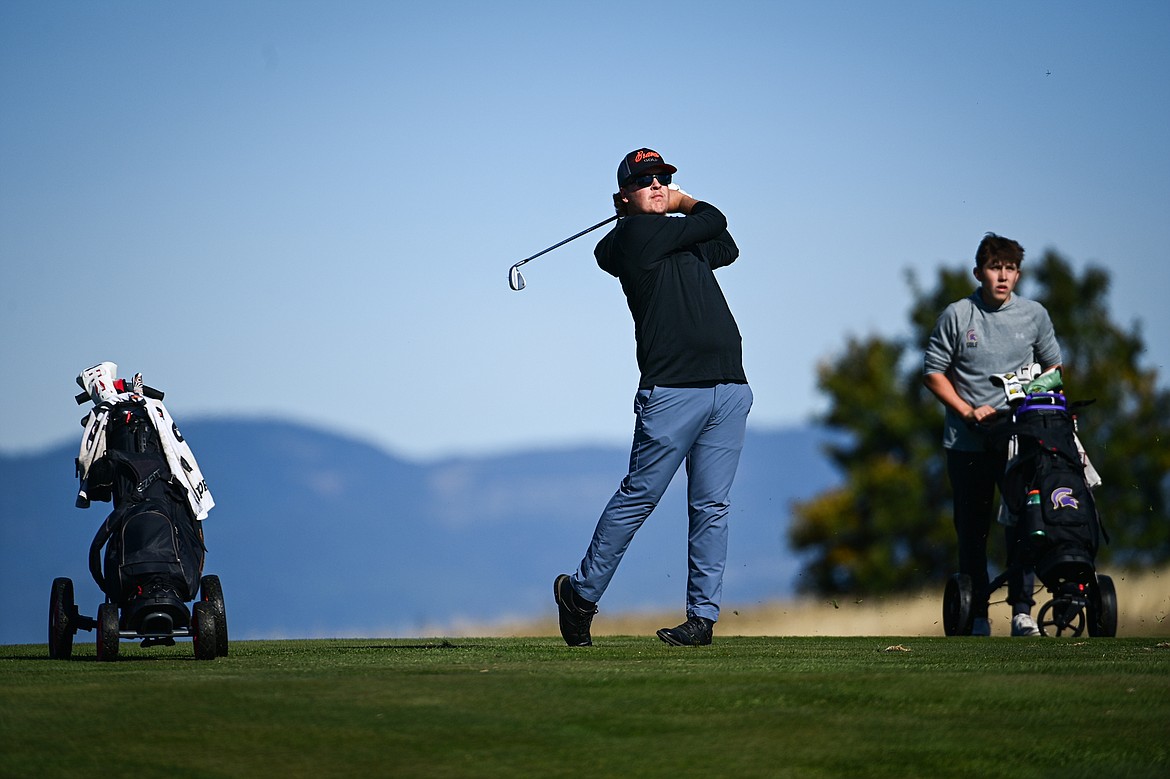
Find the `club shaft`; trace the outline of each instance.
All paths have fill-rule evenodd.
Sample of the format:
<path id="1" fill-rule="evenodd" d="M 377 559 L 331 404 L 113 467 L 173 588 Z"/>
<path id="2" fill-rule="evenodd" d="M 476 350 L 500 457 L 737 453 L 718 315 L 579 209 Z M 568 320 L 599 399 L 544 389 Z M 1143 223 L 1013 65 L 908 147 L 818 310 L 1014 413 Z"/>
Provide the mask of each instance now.
<path id="1" fill-rule="evenodd" d="M 516 263 L 513 267 L 516 268 L 588 233 L 618 219 L 618 215 L 614 215 L 563 240 L 535 254 Z"/>

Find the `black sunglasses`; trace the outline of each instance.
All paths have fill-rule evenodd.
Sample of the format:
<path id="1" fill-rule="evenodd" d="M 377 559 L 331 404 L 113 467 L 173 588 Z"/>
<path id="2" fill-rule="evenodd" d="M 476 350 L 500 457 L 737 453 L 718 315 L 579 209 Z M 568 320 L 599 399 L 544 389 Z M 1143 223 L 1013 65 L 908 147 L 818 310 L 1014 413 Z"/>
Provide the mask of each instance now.
<path id="1" fill-rule="evenodd" d="M 627 181 L 625 186 L 630 189 L 640 189 L 650 186 L 656 177 L 661 186 L 669 186 L 672 180 L 672 174 L 668 173 L 654 173 L 633 178 Z"/>

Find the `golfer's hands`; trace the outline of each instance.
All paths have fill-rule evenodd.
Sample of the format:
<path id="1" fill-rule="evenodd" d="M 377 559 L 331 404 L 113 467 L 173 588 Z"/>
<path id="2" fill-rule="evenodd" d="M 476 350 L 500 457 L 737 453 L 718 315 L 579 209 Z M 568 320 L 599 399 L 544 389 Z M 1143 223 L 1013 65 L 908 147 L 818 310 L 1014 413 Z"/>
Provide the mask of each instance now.
<path id="1" fill-rule="evenodd" d="M 623 199 L 621 192 L 613 193 L 613 201 L 616 213 L 620 217 L 628 216 L 628 204 Z"/>
<path id="2" fill-rule="evenodd" d="M 987 405 L 972 408 L 963 416 L 968 425 L 979 425 L 993 421 L 999 413 L 994 407 Z"/>
<path id="3" fill-rule="evenodd" d="M 667 212 L 689 214 L 691 210 L 697 201 L 692 197 L 676 185 L 672 183 L 667 187 L 668 197 L 668 203 Z"/>

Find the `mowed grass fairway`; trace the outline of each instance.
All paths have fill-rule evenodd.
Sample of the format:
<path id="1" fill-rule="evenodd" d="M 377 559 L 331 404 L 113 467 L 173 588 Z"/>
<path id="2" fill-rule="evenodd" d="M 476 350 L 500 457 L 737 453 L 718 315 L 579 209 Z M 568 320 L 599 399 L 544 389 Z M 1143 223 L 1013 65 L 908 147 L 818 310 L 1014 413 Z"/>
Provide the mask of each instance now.
<path id="1" fill-rule="evenodd" d="M 49 661 L 44 645 L 0 646 L 0 772 L 4 776 L 330 777 L 339 776 L 477 777 L 587 776 L 820 777 L 1170 777 L 1170 648 L 1163 638 L 1058 638 L 720 637 L 708 648 L 671 648 L 648 636 L 607 636 L 591 648 L 567 648 L 556 638 L 377 639 L 233 642 L 228 658 L 194 661 L 190 643 L 146 650 L 124 641 L 117 663 L 96 663 L 93 644 L 77 644 L 72 661 Z"/>

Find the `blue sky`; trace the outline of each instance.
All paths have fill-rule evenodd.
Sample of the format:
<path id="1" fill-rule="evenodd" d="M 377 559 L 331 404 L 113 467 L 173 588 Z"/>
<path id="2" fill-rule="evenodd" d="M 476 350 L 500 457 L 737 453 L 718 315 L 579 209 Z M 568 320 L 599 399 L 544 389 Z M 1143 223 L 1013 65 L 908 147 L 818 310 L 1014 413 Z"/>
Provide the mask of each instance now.
<path id="1" fill-rule="evenodd" d="M 757 399 L 750 424 L 763 427 L 805 422 L 825 404 L 815 387 L 815 365 L 839 354 L 848 336 L 907 332 L 907 269 L 929 284 L 940 266 L 967 267 L 984 231 L 1019 239 L 1033 259 L 1054 248 L 1080 268 L 1090 262 L 1110 269 L 1114 319 L 1143 325 L 1148 365 L 1170 372 L 1170 261 L 1170 47 L 1170 4 L 1163 2 L 753 2 L 644 4 L 629 2 L 40 2 L 9 0 L 0 5 L 0 323 L 6 379 L 0 386 L 0 451 L 24 453 L 78 437 L 74 375 L 105 359 L 165 390 L 174 417 L 257 415 L 285 418 L 358 437 L 406 457 L 425 458 L 582 443 L 627 444 L 637 375 L 631 325 L 619 284 L 594 266 L 591 234 L 525 266 L 528 288 L 515 294 L 505 284 L 509 265 L 610 215 L 616 163 L 628 150 L 648 144 L 677 166 L 683 189 L 724 209 L 742 257 L 718 275 L 744 334 L 745 364 Z"/>

